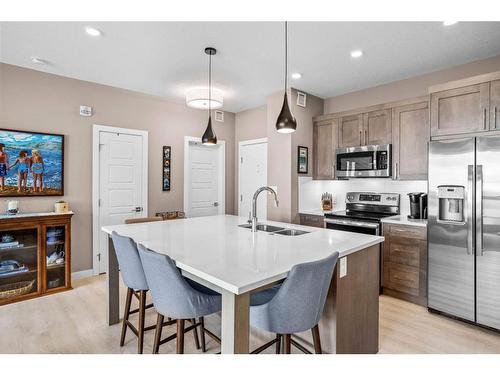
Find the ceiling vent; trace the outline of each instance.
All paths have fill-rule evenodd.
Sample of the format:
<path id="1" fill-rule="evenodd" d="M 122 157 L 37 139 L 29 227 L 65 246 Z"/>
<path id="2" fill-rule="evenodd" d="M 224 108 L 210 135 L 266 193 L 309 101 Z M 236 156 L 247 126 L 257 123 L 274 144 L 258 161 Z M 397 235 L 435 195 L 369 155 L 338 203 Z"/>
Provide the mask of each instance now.
<path id="1" fill-rule="evenodd" d="M 224 112 L 219 110 L 216 110 L 215 113 L 215 121 L 220 122 L 224 122 Z"/>
<path id="2" fill-rule="evenodd" d="M 306 100 L 307 96 L 306 93 L 301 92 L 297 92 L 297 106 L 306 107 Z"/>

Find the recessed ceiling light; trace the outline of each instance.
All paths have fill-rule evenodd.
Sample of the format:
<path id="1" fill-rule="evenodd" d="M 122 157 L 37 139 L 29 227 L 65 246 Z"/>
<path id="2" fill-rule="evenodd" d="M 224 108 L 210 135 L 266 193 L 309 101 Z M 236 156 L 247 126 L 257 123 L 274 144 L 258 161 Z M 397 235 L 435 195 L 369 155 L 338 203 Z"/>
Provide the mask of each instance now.
<path id="1" fill-rule="evenodd" d="M 457 23 L 459 21 L 444 21 L 443 24 L 445 26 L 449 26 Z"/>
<path id="2" fill-rule="evenodd" d="M 86 27 L 85 30 L 85 32 L 89 35 L 96 37 L 101 36 L 101 31 L 95 28 L 91 27 Z"/>
<path id="3" fill-rule="evenodd" d="M 47 64 L 47 61 L 42 59 L 38 57 L 31 57 L 31 60 L 33 63 L 42 65 Z"/>
<path id="4" fill-rule="evenodd" d="M 362 56 L 363 55 L 363 51 L 359 50 L 353 50 L 355 51 L 351 51 L 351 57 L 356 58 L 358 58 Z"/>
<path id="5" fill-rule="evenodd" d="M 294 72 L 296 73 L 292 73 L 291 77 L 294 79 L 300 79 L 302 76 L 302 74 L 298 72 Z"/>

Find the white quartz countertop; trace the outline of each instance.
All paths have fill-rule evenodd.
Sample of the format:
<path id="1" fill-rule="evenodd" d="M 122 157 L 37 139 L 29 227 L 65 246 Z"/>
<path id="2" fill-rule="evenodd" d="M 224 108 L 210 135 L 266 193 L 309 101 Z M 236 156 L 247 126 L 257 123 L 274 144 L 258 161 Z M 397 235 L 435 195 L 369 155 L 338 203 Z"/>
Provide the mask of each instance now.
<path id="1" fill-rule="evenodd" d="M 119 234 L 130 237 L 139 243 L 154 251 L 169 255 L 181 269 L 235 294 L 241 294 L 284 278 L 295 264 L 323 259 L 338 250 L 341 257 L 382 242 L 384 237 L 267 221 L 262 222 L 282 227 L 300 229 L 310 233 L 297 236 L 286 236 L 259 231 L 253 234 L 250 229 L 238 227 L 239 224 L 246 224 L 246 218 L 228 215 L 215 216 L 123 225 L 106 226 L 101 229 L 110 235 L 114 230 Z"/>
<path id="2" fill-rule="evenodd" d="M 427 220 L 425 219 L 411 219 L 406 216 L 408 215 L 400 215 L 396 216 L 392 216 L 381 220 L 382 223 L 393 224 L 408 225 L 413 226 L 426 227 L 427 225 Z"/>
<path id="3" fill-rule="evenodd" d="M 0 219 L 4 219 L 25 218 L 33 217 L 50 216 L 56 216 L 74 214 L 74 212 L 73 211 L 69 211 L 64 213 L 48 212 L 42 212 L 32 213 L 26 212 L 28 213 L 8 214 L 0 214 Z"/>

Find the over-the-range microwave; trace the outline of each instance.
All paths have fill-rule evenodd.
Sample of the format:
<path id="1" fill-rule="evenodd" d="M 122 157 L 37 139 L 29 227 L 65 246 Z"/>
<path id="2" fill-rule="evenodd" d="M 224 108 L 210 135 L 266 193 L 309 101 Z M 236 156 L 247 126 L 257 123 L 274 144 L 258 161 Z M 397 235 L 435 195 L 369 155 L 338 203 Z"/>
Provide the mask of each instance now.
<path id="1" fill-rule="evenodd" d="M 391 177 L 392 171 L 392 148 L 390 143 L 385 145 L 371 145 L 336 149 L 336 176 L 342 178 L 375 177 Z"/>

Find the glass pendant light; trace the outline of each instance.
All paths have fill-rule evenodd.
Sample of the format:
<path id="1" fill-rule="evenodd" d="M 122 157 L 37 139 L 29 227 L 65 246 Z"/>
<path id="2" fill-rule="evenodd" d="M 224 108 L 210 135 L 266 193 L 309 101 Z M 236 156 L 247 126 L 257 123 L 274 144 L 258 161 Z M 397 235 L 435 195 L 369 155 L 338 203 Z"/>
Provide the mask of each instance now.
<path id="1" fill-rule="evenodd" d="M 290 110 L 288 102 L 287 91 L 287 54 L 287 46 L 288 42 L 287 37 L 287 23 L 285 20 L 285 65 L 284 88 L 284 98 L 282 108 L 280 113 L 276 121 L 276 130 L 280 133 L 291 133 L 295 131 L 297 126 L 296 120 Z"/>
<path id="2" fill-rule="evenodd" d="M 208 122 L 207 127 L 202 137 L 202 144 L 209 145 L 217 145 L 217 138 L 212 128 L 211 111 L 211 92 L 212 88 L 211 81 L 211 62 L 212 56 L 216 54 L 216 49 L 211 47 L 205 48 L 205 52 L 209 57 L 209 86 L 208 117 Z"/>

